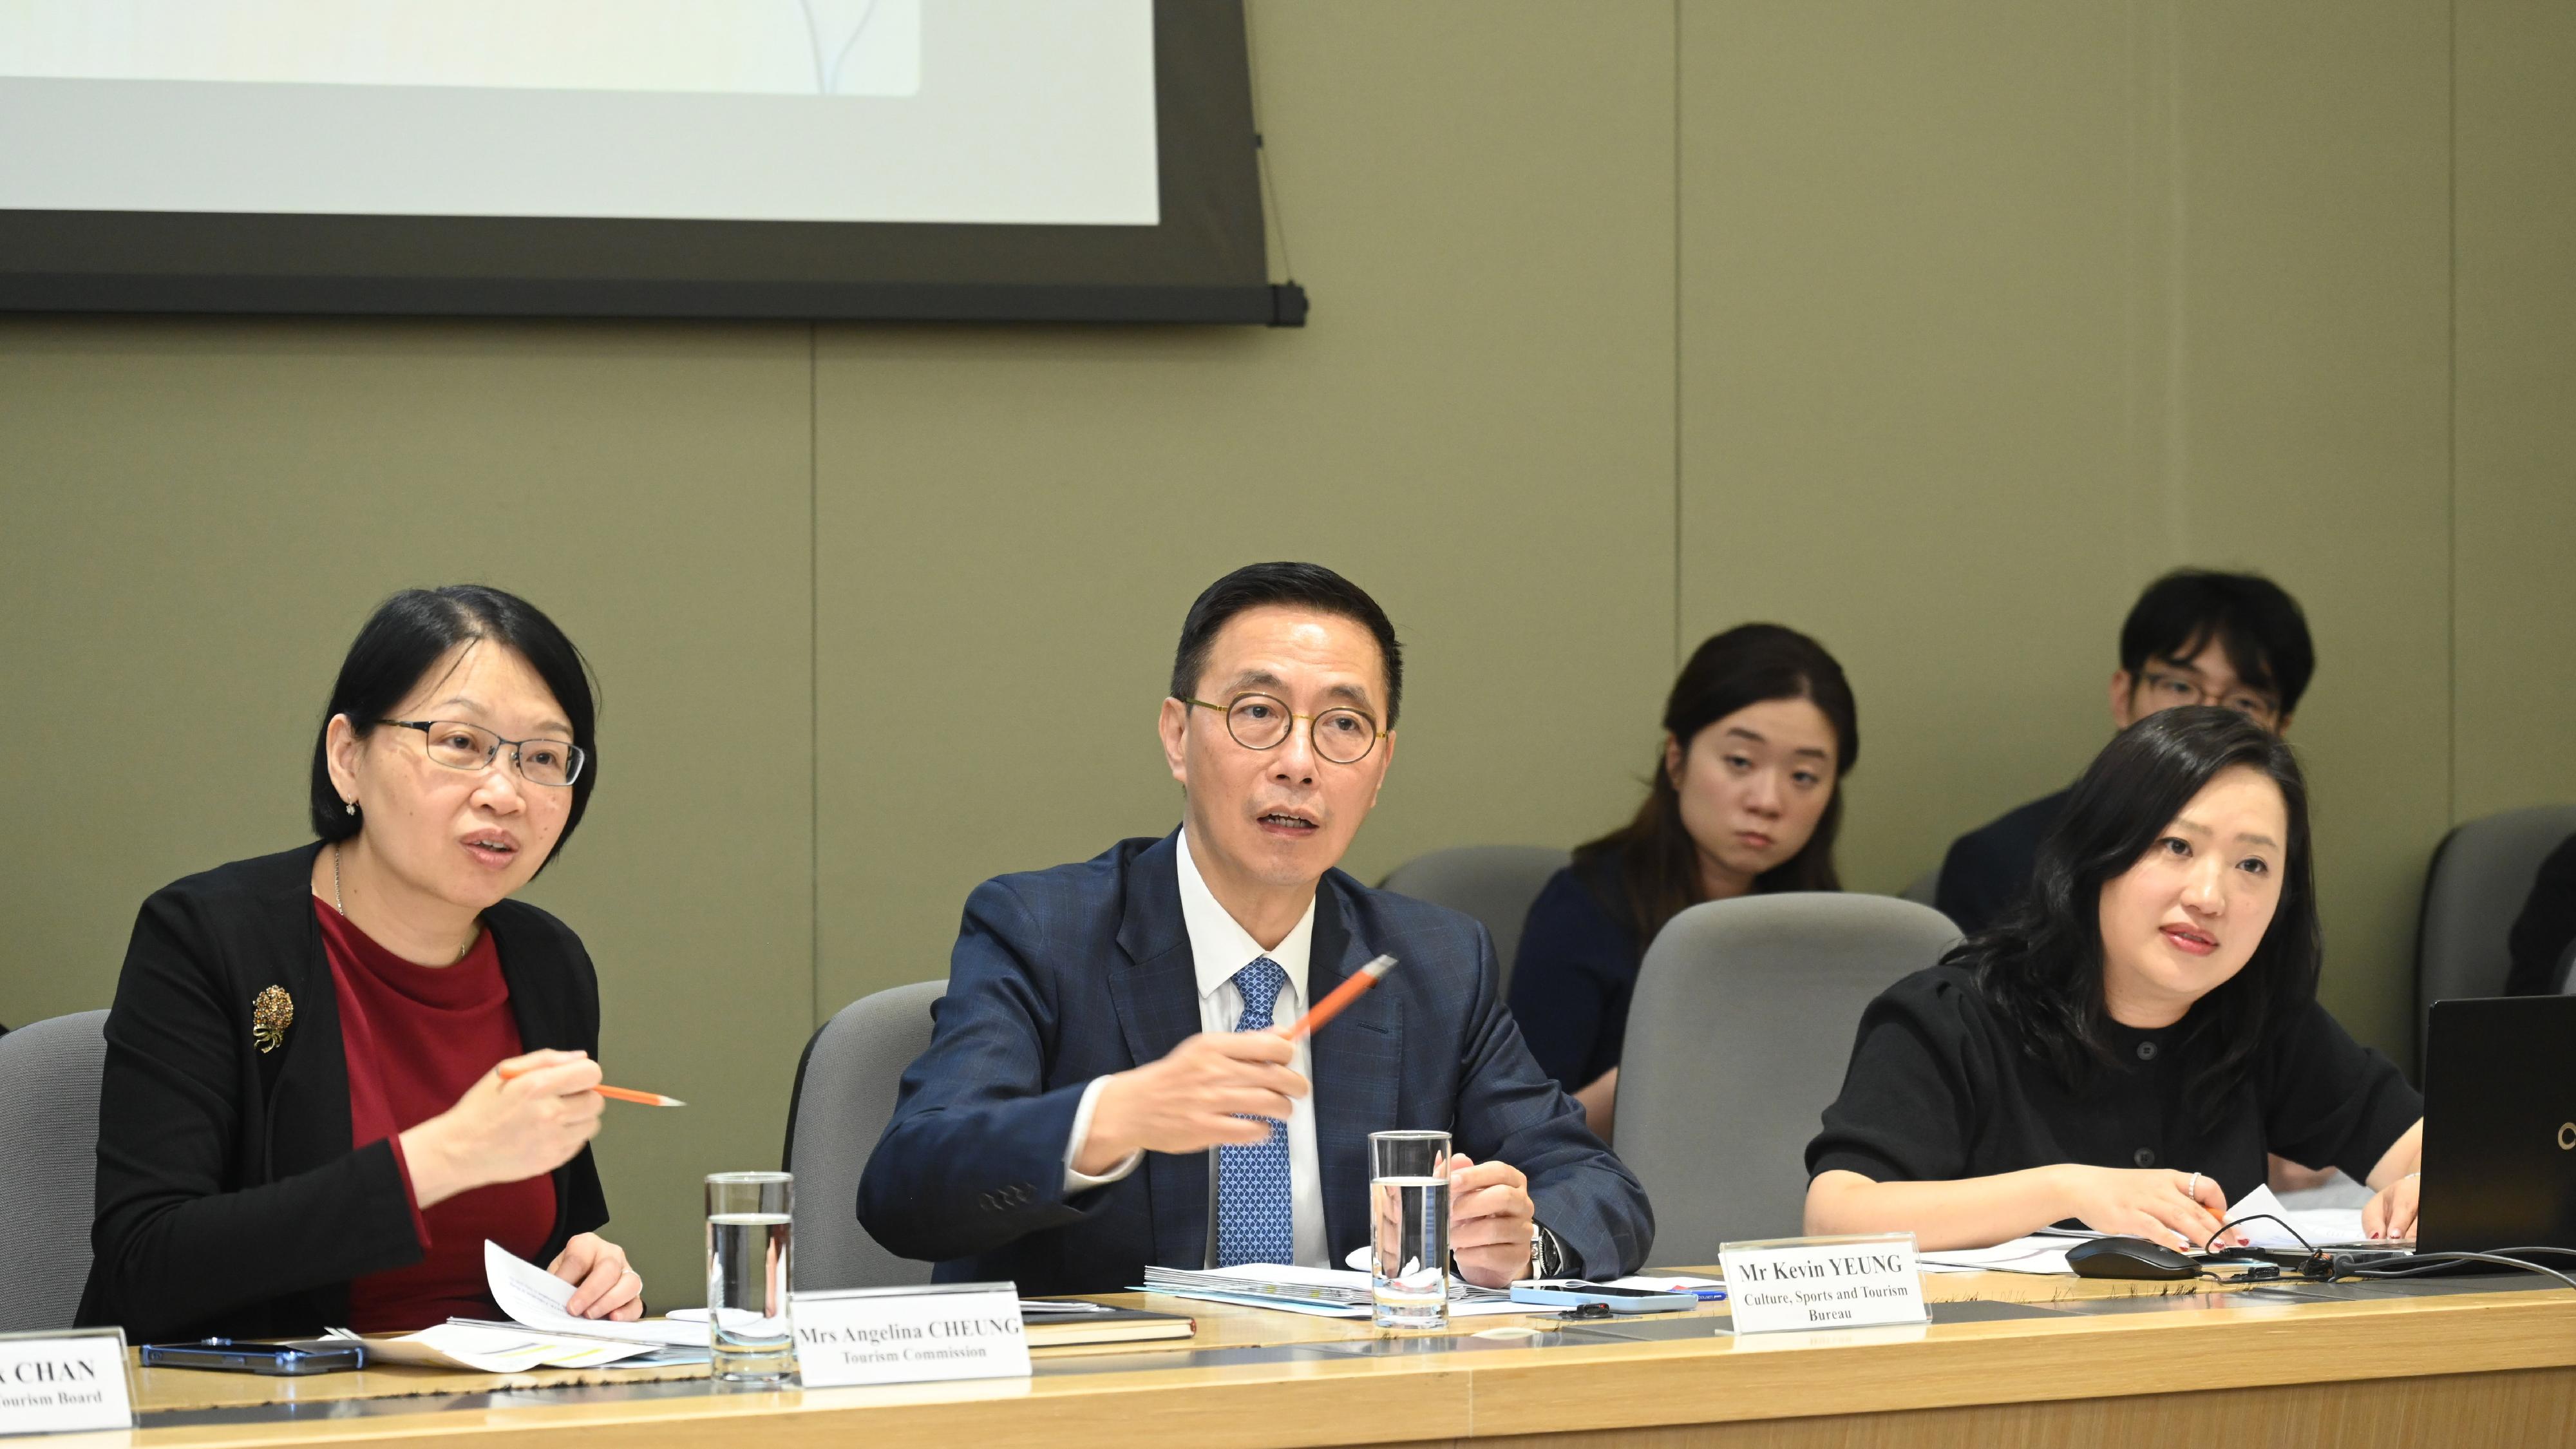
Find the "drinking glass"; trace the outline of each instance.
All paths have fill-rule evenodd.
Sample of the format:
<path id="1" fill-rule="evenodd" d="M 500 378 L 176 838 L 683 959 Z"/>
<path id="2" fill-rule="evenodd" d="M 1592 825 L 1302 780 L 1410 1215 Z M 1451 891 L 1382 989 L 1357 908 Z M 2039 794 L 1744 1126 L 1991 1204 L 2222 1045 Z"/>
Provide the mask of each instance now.
<path id="1" fill-rule="evenodd" d="M 789 1302 L 793 1178 L 785 1172 L 714 1173 L 705 1178 L 707 1222 L 707 1298 L 714 1379 L 736 1382 L 777 1383 L 796 1371 Z"/>
<path id="2" fill-rule="evenodd" d="M 1442 1169 L 1451 1153 L 1449 1133 L 1439 1131 L 1391 1131 L 1370 1134 L 1372 1235 L 1371 1253 L 1374 1323 L 1382 1328 L 1442 1328 L 1447 1324 L 1450 1198 L 1448 1180 Z"/>

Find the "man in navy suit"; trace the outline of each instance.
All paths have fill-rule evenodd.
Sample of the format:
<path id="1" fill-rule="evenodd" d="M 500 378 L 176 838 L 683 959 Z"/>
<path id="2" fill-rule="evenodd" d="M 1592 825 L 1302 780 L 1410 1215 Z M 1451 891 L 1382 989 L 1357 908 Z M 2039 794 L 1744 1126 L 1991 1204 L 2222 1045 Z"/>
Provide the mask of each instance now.
<path id="1" fill-rule="evenodd" d="M 1377 798 L 1393 755 L 1402 676 L 1394 628 L 1368 594 L 1320 565 L 1277 563 L 1248 566 L 1209 586 L 1187 615 L 1158 729 L 1171 772 L 1186 790 L 1183 827 L 1166 838 L 1125 840 L 1089 862 L 988 880 L 970 895 L 931 1047 L 906 1071 L 897 1108 L 859 1184 L 858 1217 L 876 1240 L 900 1256 L 936 1260 L 941 1281 L 1013 1279 L 1024 1293 L 1110 1292 L 1138 1284 L 1147 1264 L 1193 1269 L 1264 1261 L 1337 1268 L 1368 1241 L 1368 1133 L 1427 1127 L 1451 1132 L 1451 1251 L 1463 1277 L 1489 1287 L 1536 1275 L 1614 1277 L 1641 1267 L 1652 1239 L 1652 1215 L 1639 1182 L 1586 1127 L 1581 1110 L 1534 1062 L 1498 995 L 1499 972 L 1487 932 L 1468 916 L 1372 889 L 1335 868 Z M 1395 970 L 1311 1038 L 1293 1041 L 1277 1032 L 1381 952 L 1398 958 Z"/>

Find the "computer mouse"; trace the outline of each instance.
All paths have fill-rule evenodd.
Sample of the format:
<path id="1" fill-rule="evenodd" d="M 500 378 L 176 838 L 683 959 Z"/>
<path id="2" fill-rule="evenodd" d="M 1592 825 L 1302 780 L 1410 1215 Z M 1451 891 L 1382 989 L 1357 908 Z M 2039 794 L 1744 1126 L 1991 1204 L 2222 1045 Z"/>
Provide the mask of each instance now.
<path id="1" fill-rule="evenodd" d="M 2068 1249 L 2066 1255 L 2071 1270 L 2080 1277 L 2164 1280 L 2190 1279 L 2200 1275 L 2199 1265 L 2178 1251 L 2131 1236 L 2109 1236 L 2089 1240 Z"/>

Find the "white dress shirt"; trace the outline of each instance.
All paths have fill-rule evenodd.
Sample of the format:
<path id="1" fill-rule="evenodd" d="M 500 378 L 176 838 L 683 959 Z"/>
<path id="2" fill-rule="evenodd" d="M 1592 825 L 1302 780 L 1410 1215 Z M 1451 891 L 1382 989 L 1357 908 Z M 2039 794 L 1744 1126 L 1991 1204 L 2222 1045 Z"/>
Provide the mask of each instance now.
<path id="1" fill-rule="evenodd" d="M 1275 1026 L 1292 1024 L 1304 1010 L 1315 913 L 1313 902 L 1278 947 L 1265 950 L 1217 901 L 1192 859 L 1184 830 L 1177 842 L 1179 893 L 1196 976 L 1202 1032 L 1233 1032 L 1245 1008 L 1233 974 L 1265 955 L 1283 970 L 1285 980 L 1271 1014 Z M 1291 1176 L 1293 1241 L 1296 1264 L 1308 1267 L 1332 1267 L 1325 1228 L 1312 1097 L 1293 1097 L 1286 1138 Z M 1065 1157 L 1065 1184 L 1068 1195 L 1117 1181 L 1132 1173 L 1144 1158 L 1139 1151 L 1096 1177 L 1074 1171 L 1073 1164 L 1085 1144 L 1097 1099 L 1107 1077 L 1092 1080 L 1078 1107 Z M 1213 1267 L 1217 1197 L 1215 1189 L 1216 1156 L 1211 1152 L 1207 1265 Z M 1297 1040 L 1290 1068 L 1312 1082 L 1311 1059 L 1306 1040 Z"/>

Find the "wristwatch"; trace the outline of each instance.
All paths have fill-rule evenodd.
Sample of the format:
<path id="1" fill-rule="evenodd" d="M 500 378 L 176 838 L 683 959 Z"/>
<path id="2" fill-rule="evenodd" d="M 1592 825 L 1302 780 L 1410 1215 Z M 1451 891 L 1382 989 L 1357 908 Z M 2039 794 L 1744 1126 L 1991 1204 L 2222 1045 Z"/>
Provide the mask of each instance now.
<path id="1" fill-rule="evenodd" d="M 1566 1276 L 1568 1265 L 1566 1252 L 1554 1234 L 1533 1220 L 1531 1251 L 1531 1272 L 1534 1279 L 1551 1279 Z"/>

